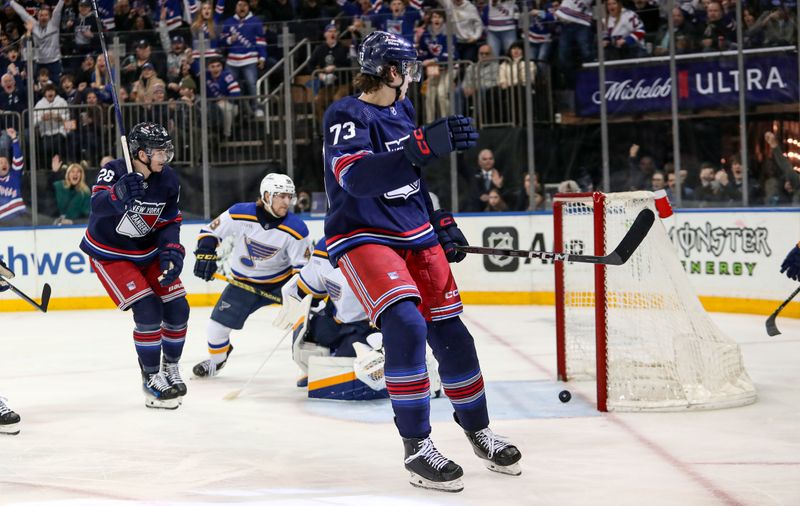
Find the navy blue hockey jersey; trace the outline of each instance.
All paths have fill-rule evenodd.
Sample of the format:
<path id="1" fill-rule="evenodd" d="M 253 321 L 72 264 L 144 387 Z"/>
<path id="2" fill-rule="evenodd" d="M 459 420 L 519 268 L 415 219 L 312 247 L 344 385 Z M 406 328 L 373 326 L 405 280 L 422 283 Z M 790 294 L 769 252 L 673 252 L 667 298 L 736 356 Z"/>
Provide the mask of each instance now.
<path id="1" fill-rule="evenodd" d="M 410 100 L 406 99 L 385 107 L 369 104 L 350 95 L 334 103 L 326 111 L 323 124 L 325 176 L 325 184 L 329 205 L 325 223 L 326 244 L 331 261 L 334 265 L 342 254 L 360 244 L 375 243 L 406 249 L 420 249 L 435 246 L 438 242 L 429 220 L 430 200 L 419 169 L 411 164 L 402 152 L 402 143 L 416 127 L 414 110 Z"/>
<path id="2" fill-rule="evenodd" d="M 92 258 L 100 260 L 126 260 L 139 264 L 147 264 L 156 257 L 160 246 L 169 243 L 179 243 L 180 225 L 183 219 L 178 207 L 180 187 L 177 175 L 169 166 L 165 166 L 160 173 L 151 173 L 145 183 L 145 195 L 126 210 L 121 213 L 113 202 L 116 198 L 111 187 L 127 172 L 124 160 L 118 159 L 110 162 L 101 168 L 96 182 L 92 189 L 91 208 L 87 230 L 79 247 Z"/>

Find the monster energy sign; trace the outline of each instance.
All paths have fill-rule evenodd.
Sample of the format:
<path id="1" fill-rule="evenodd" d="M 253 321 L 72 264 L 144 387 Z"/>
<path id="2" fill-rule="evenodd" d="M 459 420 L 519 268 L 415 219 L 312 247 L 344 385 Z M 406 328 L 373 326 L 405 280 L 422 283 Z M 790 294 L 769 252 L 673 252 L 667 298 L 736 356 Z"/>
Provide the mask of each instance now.
<path id="1" fill-rule="evenodd" d="M 756 255 L 761 258 L 771 256 L 772 252 L 768 242 L 769 231 L 766 227 L 719 226 L 707 221 L 701 226 L 694 226 L 687 221 L 679 226 L 670 228 L 669 237 L 682 255 L 682 263 L 687 273 L 691 275 L 744 276 L 754 276 L 758 262 L 740 259 L 734 260 L 728 255 Z M 691 258 L 697 254 L 713 255 L 713 259 L 699 260 Z"/>

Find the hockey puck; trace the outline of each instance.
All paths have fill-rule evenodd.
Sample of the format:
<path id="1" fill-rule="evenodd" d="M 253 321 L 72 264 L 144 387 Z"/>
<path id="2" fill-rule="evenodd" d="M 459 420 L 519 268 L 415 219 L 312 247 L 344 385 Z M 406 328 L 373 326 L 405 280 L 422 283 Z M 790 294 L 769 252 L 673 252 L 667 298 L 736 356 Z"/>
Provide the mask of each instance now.
<path id="1" fill-rule="evenodd" d="M 571 399 L 571 394 L 568 390 L 564 390 L 559 393 L 559 399 L 562 403 L 566 403 L 570 401 Z"/>

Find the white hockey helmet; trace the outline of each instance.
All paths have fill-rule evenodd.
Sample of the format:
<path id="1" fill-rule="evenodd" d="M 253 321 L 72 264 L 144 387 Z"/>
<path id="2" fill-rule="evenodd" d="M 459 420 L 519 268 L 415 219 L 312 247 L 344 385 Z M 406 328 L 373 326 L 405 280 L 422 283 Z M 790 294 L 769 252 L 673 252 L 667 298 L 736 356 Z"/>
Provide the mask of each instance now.
<path id="1" fill-rule="evenodd" d="M 276 173 L 270 173 L 263 178 L 260 184 L 260 197 L 268 212 L 274 215 L 272 208 L 272 195 L 284 193 L 292 195 L 291 204 L 292 208 L 296 202 L 295 186 L 291 178 L 287 175 Z M 265 199 L 265 193 L 267 196 Z"/>

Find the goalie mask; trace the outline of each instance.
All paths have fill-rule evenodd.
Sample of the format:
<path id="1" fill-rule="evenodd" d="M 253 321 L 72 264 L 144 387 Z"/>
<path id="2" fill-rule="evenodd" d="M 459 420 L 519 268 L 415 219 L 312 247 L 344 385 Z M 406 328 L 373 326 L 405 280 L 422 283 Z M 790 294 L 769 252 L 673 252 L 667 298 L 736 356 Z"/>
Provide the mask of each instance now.
<path id="1" fill-rule="evenodd" d="M 273 210 L 273 196 L 279 194 L 289 194 L 291 197 L 290 206 L 292 207 L 296 204 L 295 186 L 291 178 L 287 175 L 275 173 L 270 173 L 263 178 L 260 185 L 260 197 L 267 211 L 273 216 L 278 217 Z"/>

